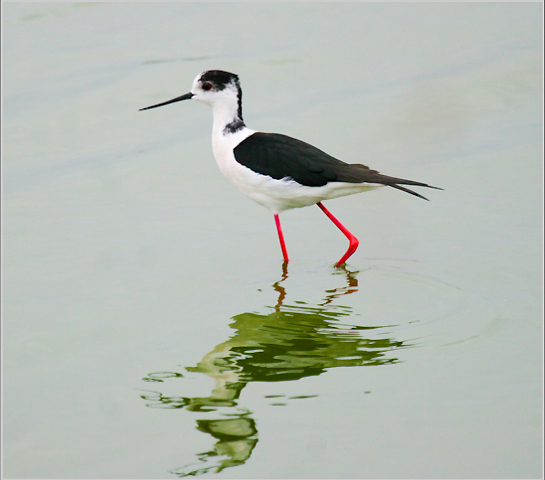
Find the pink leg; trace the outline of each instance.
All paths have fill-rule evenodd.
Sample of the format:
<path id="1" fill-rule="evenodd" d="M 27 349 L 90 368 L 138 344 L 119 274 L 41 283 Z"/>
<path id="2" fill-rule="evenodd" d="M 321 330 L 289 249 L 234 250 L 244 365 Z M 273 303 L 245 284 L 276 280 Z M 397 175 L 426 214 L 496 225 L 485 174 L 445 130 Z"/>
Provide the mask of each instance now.
<path id="1" fill-rule="evenodd" d="M 285 263 L 289 262 L 289 260 L 285 243 L 283 233 L 281 227 L 279 216 L 280 215 L 276 214 L 274 216 L 279 238 L 283 256 Z"/>
<path id="2" fill-rule="evenodd" d="M 357 238 L 337 220 L 321 202 L 318 202 L 317 205 L 328 217 L 342 232 L 349 240 L 349 245 L 348 249 L 341 259 L 336 263 L 336 266 L 340 266 L 344 264 L 347 260 L 356 250 L 358 248 L 359 242 Z"/>

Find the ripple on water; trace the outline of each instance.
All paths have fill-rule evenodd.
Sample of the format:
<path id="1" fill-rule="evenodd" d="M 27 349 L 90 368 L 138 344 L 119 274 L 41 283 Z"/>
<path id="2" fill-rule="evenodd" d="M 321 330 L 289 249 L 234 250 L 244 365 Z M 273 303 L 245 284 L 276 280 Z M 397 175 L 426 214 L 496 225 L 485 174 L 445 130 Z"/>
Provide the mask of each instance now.
<path id="1" fill-rule="evenodd" d="M 402 362 L 400 353 L 404 349 L 451 345 L 469 341 L 488 331 L 498 319 L 490 305 L 432 267 L 416 262 L 397 260 L 373 260 L 370 267 L 360 272 L 352 272 L 347 269 L 300 271 L 295 268 L 290 277 L 285 264 L 280 279 L 267 289 L 274 296 L 277 304 L 264 306 L 260 311 L 243 312 L 230 318 L 231 336 L 204 354 L 197 364 L 172 371 L 152 372 L 142 379 L 153 384 L 155 390 L 146 390 L 141 396 L 149 408 L 185 410 L 198 413 L 197 430 L 212 436 L 216 442 L 211 450 L 197 454 L 197 461 L 170 471 L 178 476 L 193 476 L 241 465 L 249 458 L 259 438 L 253 411 L 241 397 L 244 387 L 253 382 L 291 382 L 323 373 L 339 367 L 388 366 Z M 301 395 L 267 394 L 262 398 L 270 407 L 284 408 L 297 401 L 309 402 L 318 396 L 317 392 L 305 392 Z M 316 287 L 317 278 L 327 280 L 328 286 Z M 302 300 L 301 296 L 317 296 L 319 300 Z M 295 294 L 299 286 L 304 286 L 306 294 Z"/>

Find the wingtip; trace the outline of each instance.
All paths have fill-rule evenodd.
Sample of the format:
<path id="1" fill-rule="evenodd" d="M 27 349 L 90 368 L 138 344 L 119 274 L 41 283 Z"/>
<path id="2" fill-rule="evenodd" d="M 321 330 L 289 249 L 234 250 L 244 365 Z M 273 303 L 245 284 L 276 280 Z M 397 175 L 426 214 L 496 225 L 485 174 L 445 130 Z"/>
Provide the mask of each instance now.
<path id="1" fill-rule="evenodd" d="M 393 185 L 388 185 L 390 186 L 397 189 L 405 192 L 425 200 L 428 201 L 429 201 L 429 199 L 420 194 L 409 189 L 396 184 L 391 184 Z"/>

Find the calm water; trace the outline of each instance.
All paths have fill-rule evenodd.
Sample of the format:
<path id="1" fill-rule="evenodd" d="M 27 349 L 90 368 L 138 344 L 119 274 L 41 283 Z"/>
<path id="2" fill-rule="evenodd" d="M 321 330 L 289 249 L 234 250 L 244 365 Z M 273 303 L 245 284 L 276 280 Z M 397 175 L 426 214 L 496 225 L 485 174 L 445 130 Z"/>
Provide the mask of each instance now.
<path id="1" fill-rule="evenodd" d="M 170 478 L 192 475 L 214 478 L 534 478 L 542 477 L 542 5 L 537 3 L 402 4 L 3 3 L 3 372 L 4 476 L 14 478 Z M 206 105 L 188 102 L 142 113 L 137 109 L 187 92 L 196 74 L 212 67 L 239 73 L 244 90 L 245 120 L 251 128 L 288 134 L 305 140 L 348 162 L 362 162 L 387 174 L 423 181 L 445 189 L 426 192 L 429 203 L 390 188 L 339 199 L 326 204 L 362 242 L 344 270 L 332 267 L 346 249 L 346 241 L 316 207 L 284 213 L 283 226 L 292 263 L 283 268 L 272 215 L 237 192 L 217 170 L 210 147 L 211 113 Z"/>

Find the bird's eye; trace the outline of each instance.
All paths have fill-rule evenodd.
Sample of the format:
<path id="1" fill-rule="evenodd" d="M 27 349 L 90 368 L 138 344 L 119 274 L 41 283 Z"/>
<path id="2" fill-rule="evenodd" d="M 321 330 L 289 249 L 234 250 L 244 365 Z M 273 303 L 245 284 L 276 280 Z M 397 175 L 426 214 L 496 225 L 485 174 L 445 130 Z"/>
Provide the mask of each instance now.
<path id="1" fill-rule="evenodd" d="M 212 84 L 208 82 L 206 82 L 202 84 L 202 89 L 206 91 L 208 91 L 212 89 Z"/>

